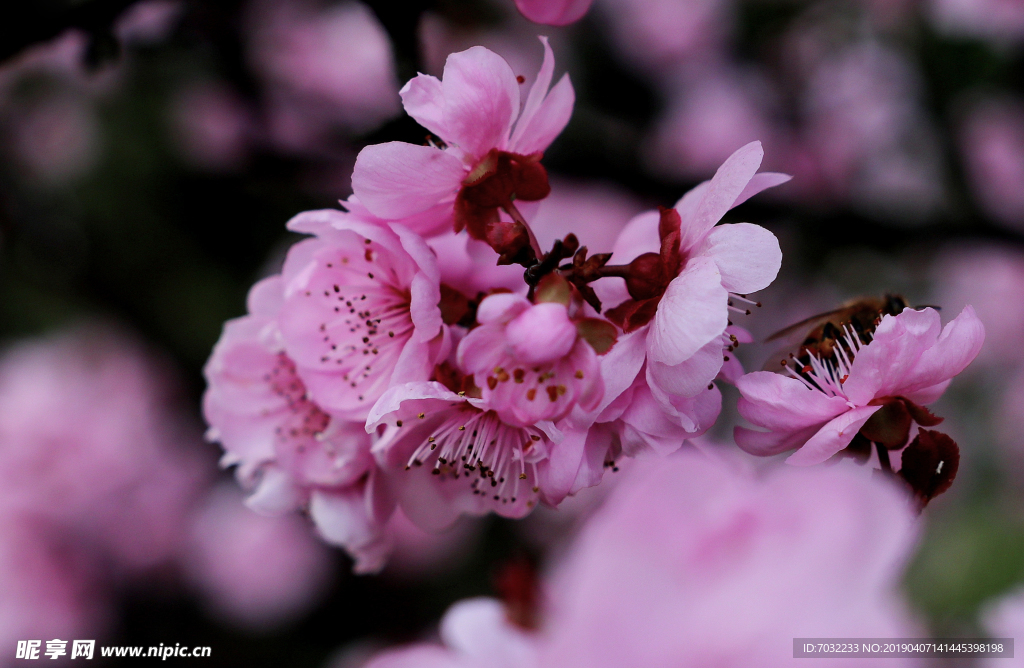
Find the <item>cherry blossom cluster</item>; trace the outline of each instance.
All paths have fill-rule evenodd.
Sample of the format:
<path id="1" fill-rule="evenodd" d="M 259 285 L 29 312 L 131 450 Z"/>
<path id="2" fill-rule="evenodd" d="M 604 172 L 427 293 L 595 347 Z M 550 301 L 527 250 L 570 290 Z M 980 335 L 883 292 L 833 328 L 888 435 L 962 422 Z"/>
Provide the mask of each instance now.
<path id="1" fill-rule="evenodd" d="M 940 333 L 934 310 L 896 312 L 858 331 L 839 322 L 839 336 L 797 355 L 800 365 L 746 377 L 732 351 L 752 337 L 730 320 L 755 306 L 748 295 L 770 285 L 782 265 L 779 243 L 770 231 L 749 223 L 720 224 L 727 212 L 761 191 L 790 180 L 786 175 L 758 171 L 764 153 L 758 141 L 731 154 L 711 179 L 688 192 L 672 207 L 644 213 L 626 223 L 611 253 L 588 254 L 585 229 L 541 248 L 530 220 L 551 189 L 542 154 L 570 121 L 575 95 L 568 74 L 552 86 L 555 56 L 543 37 L 544 61 L 524 100 L 522 78 L 497 54 L 479 46 L 449 56 L 441 80 L 421 73 L 400 90 L 406 112 L 431 134 L 425 145 L 393 142 L 365 147 L 356 160 L 351 195 L 339 209 L 302 212 L 287 227 L 310 237 L 290 248 L 280 273 L 256 283 L 249 295 L 247 316 L 228 322 L 205 370 L 209 384 L 204 407 L 212 439 L 220 442 L 256 510 L 273 514 L 304 508 L 325 540 L 345 547 L 362 573 L 381 568 L 391 546 L 395 508 L 424 530 L 442 529 L 462 514 L 523 517 L 539 504 L 555 506 L 582 488 L 596 485 L 621 460 L 647 452 L 668 455 L 715 424 L 722 402 L 716 379 L 739 383 L 742 415 L 771 432 L 739 431 L 736 441 L 748 452 L 769 454 L 803 445 L 792 463 L 820 463 L 849 445 L 855 432 L 891 450 L 905 447 L 912 425 L 933 426 L 934 418 L 922 405 L 934 400 L 977 353 L 983 333 L 969 310 Z M 905 453 L 923 449 L 930 464 L 939 437 L 922 429 Z"/>

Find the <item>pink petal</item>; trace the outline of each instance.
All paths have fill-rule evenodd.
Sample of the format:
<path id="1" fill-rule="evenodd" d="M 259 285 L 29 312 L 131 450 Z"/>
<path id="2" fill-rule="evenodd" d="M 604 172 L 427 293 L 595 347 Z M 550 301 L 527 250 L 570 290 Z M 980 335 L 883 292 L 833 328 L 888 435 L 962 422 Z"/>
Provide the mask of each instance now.
<path id="1" fill-rule="evenodd" d="M 972 306 L 967 305 L 959 315 L 944 327 L 935 344 L 922 353 L 913 371 L 906 377 L 901 379 L 898 392 L 902 395 L 910 394 L 929 388 L 935 388 L 961 372 L 973 361 L 980 351 L 985 339 L 985 330 L 983 324 L 977 317 Z"/>
<path id="2" fill-rule="evenodd" d="M 559 303 L 540 303 L 524 311 L 509 322 L 505 330 L 508 342 L 518 359 L 527 364 L 537 364 L 551 362 L 567 355 L 574 345 L 578 335 L 576 327 L 569 319 L 566 307 Z"/>
<path id="3" fill-rule="evenodd" d="M 444 122 L 444 97 L 442 83 L 435 77 L 423 74 L 419 74 L 407 82 L 400 92 L 404 107 L 409 116 L 422 126 L 440 138 L 447 134 Z"/>
<path id="4" fill-rule="evenodd" d="M 607 460 L 608 451 L 611 446 L 614 435 L 613 431 L 605 425 L 593 425 L 588 431 L 584 451 L 584 455 L 576 477 L 570 490 L 570 494 L 574 494 L 580 490 L 595 486 L 601 482 L 605 471 L 604 464 Z"/>
<path id="5" fill-rule="evenodd" d="M 247 309 L 252 315 L 267 318 L 274 318 L 279 312 L 283 303 L 283 281 L 281 275 L 275 275 L 266 278 L 253 285 L 247 296 Z"/>
<path id="6" fill-rule="evenodd" d="M 755 425 L 775 431 L 790 432 L 821 425 L 839 415 L 849 408 L 843 397 L 830 397 L 819 391 L 810 389 L 797 379 L 766 371 L 759 371 L 745 375 L 736 384 L 741 394 L 738 404 L 740 415 Z"/>
<path id="7" fill-rule="evenodd" d="M 651 450 L 660 456 L 665 456 L 677 450 L 682 444 L 685 434 L 681 434 L 678 422 L 671 417 L 655 399 L 647 385 L 641 381 L 637 385 L 632 400 L 620 418 L 621 423 L 620 436 L 623 452 L 626 456 L 637 456 L 645 450 Z"/>
<path id="8" fill-rule="evenodd" d="M 552 447 L 551 454 L 547 460 L 538 465 L 540 493 L 544 501 L 552 506 L 556 506 L 568 495 L 577 476 L 583 459 L 587 437 L 587 429 L 567 431 L 561 441 Z"/>
<path id="9" fill-rule="evenodd" d="M 464 399 L 439 383 L 432 382 L 409 382 L 391 387 L 382 395 L 371 409 L 366 419 L 366 433 L 374 433 L 378 426 L 385 423 L 385 419 L 392 413 L 401 412 L 400 417 L 404 417 L 408 414 L 415 414 L 420 411 L 421 406 L 428 405 L 432 408 L 436 408 L 438 402 L 453 402 L 461 403 Z M 374 451 L 379 450 L 375 444 Z"/>
<path id="10" fill-rule="evenodd" d="M 766 432 L 758 431 L 739 426 L 734 428 L 734 440 L 740 449 L 752 455 L 762 457 L 772 456 L 788 450 L 798 448 L 818 432 L 819 426 L 815 425 L 796 431 L 774 431 Z"/>
<path id="11" fill-rule="evenodd" d="M 648 382 L 659 387 L 664 392 L 684 397 L 692 397 L 707 389 L 708 384 L 716 378 L 723 365 L 724 359 L 723 347 L 720 339 L 716 338 L 704 346 L 689 358 L 676 365 L 667 365 L 659 362 L 649 361 L 647 373 Z"/>
<path id="12" fill-rule="evenodd" d="M 754 175 L 734 202 L 731 208 L 735 208 L 755 195 L 769 188 L 783 184 L 791 180 L 792 176 L 786 174 L 769 172 L 762 172 Z"/>
<path id="13" fill-rule="evenodd" d="M 838 416 L 826 424 L 797 451 L 785 460 L 789 464 L 799 466 L 808 466 L 822 463 L 849 445 L 853 438 L 870 417 L 882 407 L 880 406 L 865 406 L 852 409 Z"/>
<path id="14" fill-rule="evenodd" d="M 509 149 L 521 153 L 528 153 L 517 149 L 520 139 L 530 122 L 536 114 L 542 103 L 547 95 L 553 75 L 554 65 L 554 56 L 546 36 L 537 36 L 542 44 L 544 53 L 541 67 L 527 97 L 515 129 L 509 141 Z"/>
<path id="15" fill-rule="evenodd" d="M 519 111 L 520 103 L 519 85 L 514 72 L 505 60 L 495 53 L 481 46 L 475 46 L 465 51 L 451 54 L 446 61 L 442 81 L 445 106 L 444 111 L 445 135 L 441 138 L 468 153 L 480 159 L 492 148 L 506 149 L 510 130 Z"/>
<path id="16" fill-rule="evenodd" d="M 396 220 L 426 211 L 440 202 L 453 200 L 466 174 L 466 169 L 462 162 L 452 154 L 430 146 L 420 146 L 398 142 L 366 146 L 358 155 L 352 175 L 353 191 L 363 205 L 375 215 L 385 219 Z"/>
<path id="17" fill-rule="evenodd" d="M 498 322 L 506 322 L 530 307 L 531 303 L 523 296 L 510 293 L 498 293 L 488 296 L 480 303 L 477 313 L 477 321 L 482 324 L 488 324 Z"/>
<path id="18" fill-rule="evenodd" d="M 658 385 L 651 381 L 651 375 L 648 370 L 646 387 L 665 413 L 685 434 L 676 435 L 677 440 L 680 436 L 696 436 L 704 433 L 713 425 L 721 410 L 721 394 L 716 385 L 705 386 L 699 393 L 692 397 L 688 397 L 667 393 Z M 638 388 L 637 395 L 642 392 Z"/>
<path id="19" fill-rule="evenodd" d="M 635 216 L 622 230 L 617 239 L 612 252 L 613 264 L 627 264 L 640 255 L 649 252 L 659 252 L 661 244 L 658 230 L 660 215 L 658 211 L 648 211 Z"/>
<path id="20" fill-rule="evenodd" d="M 344 547 L 357 560 L 353 570 L 358 573 L 371 573 L 379 571 L 385 563 L 388 550 L 382 534 L 382 527 L 370 519 L 363 488 L 351 488 L 344 491 L 335 491 L 315 490 L 311 495 L 309 507 L 310 516 L 322 537 L 329 543 Z"/>
<path id="21" fill-rule="evenodd" d="M 941 332 L 941 320 L 937 311 L 929 308 L 919 311 L 907 309 L 897 316 L 885 315 L 876 329 L 872 341 L 858 352 L 851 366 L 849 377 L 843 387 L 848 398 L 856 405 L 864 405 L 875 398 L 895 394 L 916 367 L 923 352 L 935 342 Z"/>
<path id="22" fill-rule="evenodd" d="M 570 24 L 582 18 L 587 12 L 594 0 L 516 0 L 516 5 L 519 10 L 526 18 L 535 23 L 556 26 L 562 26 Z"/>
<path id="23" fill-rule="evenodd" d="M 523 133 L 517 144 L 513 147 L 515 152 L 527 155 L 539 151 L 545 151 L 566 126 L 571 118 L 575 101 L 575 92 L 567 72 L 551 90 L 536 113 L 524 127 Z"/>
<path id="24" fill-rule="evenodd" d="M 686 360 L 708 343 L 723 333 L 728 323 L 727 303 L 728 295 L 721 283 L 721 276 L 714 261 L 705 257 L 697 257 L 690 260 L 683 272 L 670 283 L 659 305 L 647 338 L 648 355 L 651 360 L 669 365 L 676 365 Z"/>
<path id="25" fill-rule="evenodd" d="M 683 218 L 681 247 L 685 252 L 694 247 L 722 218 L 727 211 L 733 206 L 755 174 L 763 157 L 763 151 L 760 142 L 755 141 L 739 149 L 728 158 L 718 170 L 705 189 L 692 217 Z"/>
<path id="26" fill-rule="evenodd" d="M 268 515 L 279 515 L 293 510 L 299 507 L 305 498 L 303 492 L 297 488 L 291 476 L 282 469 L 276 466 L 271 465 L 263 468 L 260 483 L 251 495 L 245 501 L 246 506 L 259 514 Z"/>
<path id="27" fill-rule="evenodd" d="M 775 279 L 781 266 L 782 255 L 778 240 L 771 232 L 759 226 L 747 223 L 715 226 L 698 247 L 696 254 L 711 256 L 715 261 L 721 274 L 723 287 L 728 291 L 740 294 L 752 293 L 765 288 Z"/>
<path id="28" fill-rule="evenodd" d="M 459 367 L 470 373 L 486 370 L 493 369 L 506 354 L 503 332 L 501 324 L 484 324 L 475 328 L 460 341 L 457 350 L 457 363 Z"/>
<path id="29" fill-rule="evenodd" d="M 611 350 L 605 355 L 599 358 L 604 389 L 604 396 L 597 409 L 598 412 L 602 411 L 633 384 L 639 373 L 646 357 L 646 332 L 643 328 L 620 337 Z"/>

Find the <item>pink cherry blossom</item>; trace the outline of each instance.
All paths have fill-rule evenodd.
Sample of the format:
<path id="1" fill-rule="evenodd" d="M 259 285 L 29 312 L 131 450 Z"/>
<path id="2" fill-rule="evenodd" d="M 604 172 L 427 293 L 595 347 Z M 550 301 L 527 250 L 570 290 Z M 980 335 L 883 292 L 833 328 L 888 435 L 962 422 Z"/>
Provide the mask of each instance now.
<path id="1" fill-rule="evenodd" d="M 576 22 L 587 13 L 593 0 L 515 0 L 516 7 L 526 18 L 535 23 L 557 26 L 563 26 Z"/>
<path id="2" fill-rule="evenodd" d="M 389 513 L 385 498 L 374 482 L 373 460 L 370 454 L 371 440 L 360 424 L 335 417 L 314 402 L 284 347 L 277 320 L 282 307 L 283 279 L 276 275 L 256 284 L 249 294 L 249 315 L 228 322 L 205 368 L 208 386 L 204 399 L 204 412 L 211 427 L 207 437 L 220 442 L 225 450 L 222 465 L 237 465 L 236 473 L 243 485 L 253 490 L 248 505 L 265 514 L 278 514 L 306 506 L 323 538 L 330 543 L 343 546 L 356 560 L 356 571 L 379 570 L 388 550 L 382 527 Z"/>
<path id="3" fill-rule="evenodd" d="M 284 345 L 313 401 L 336 416 L 354 420 L 364 420 L 374 402 L 390 385 L 429 378 L 435 364 L 446 357 L 449 348 L 448 329 L 443 323 L 440 308 L 440 278 L 435 255 L 419 236 L 400 226 L 383 226 L 359 220 L 356 216 L 333 209 L 301 213 L 290 221 L 288 229 L 317 235 L 292 247 L 283 267 L 284 299 L 278 321 Z"/>
<path id="4" fill-rule="evenodd" d="M 351 180 L 355 196 L 375 215 L 388 220 L 397 220 L 433 210 L 440 219 L 452 222 L 458 196 L 465 185 L 476 185 L 502 169 L 499 156 L 518 156 L 520 168 L 529 170 L 528 184 L 532 193 L 512 191 L 503 195 L 517 194 L 520 200 L 541 199 L 546 193 L 537 181 L 543 173 L 535 161 L 568 123 L 575 96 L 567 74 L 549 91 L 555 60 L 545 37 L 541 39 L 545 51 L 544 62 L 521 110 L 519 84 L 512 69 L 500 56 L 480 46 L 448 56 L 442 80 L 421 73 L 400 91 L 407 113 L 446 144 L 446 149 L 395 142 L 369 146 L 359 153 Z"/>
<path id="5" fill-rule="evenodd" d="M 722 352 L 736 343 L 727 332 L 730 311 L 745 312 L 734 304 L 753 304 L 741 296 L 767 287 L 776 276 L 781 263 L 781 251 L 774 235 L 760 226 L 744 223 L 717 225 L 726 212 L 762 190 L 789 181 L 789 176 L 772 173 L 755 174 L 764 154 L 759 142 L 753 142 L 735 152 L 718 170 L 712 180 L 698 185 L 678 202 L 675 210 L 645 213 L 633 219 L 622 232 L 612 255 L 614 261 L 650 271 L 650 282 L 631 285 L 616 278 L 601 279 L 595 287 L 606 305 L 626 299 L 605 314 L 628 332 L 637 331 L 633 346 L 643 341 L 644 357 L 632 356 L 631 371 L 646 359 L 646 379 L 656 398 L 668 407 L 698 396 L 719 373 L 727 356 Z"/>
<path id="6" fill-rule="evenodd" d="M 478 326 L 462 339 L 458 348 L 458 366 L 474 376 L 475 384 L 481 389 L 483 401 L 507 423 L 528 426 L 542 420 L 557 421 L 564 417 L 578 404 L 585 411 L 592 410 L 602 398 L 603 389 L 597 353 L 580 335 L 564 304 L 557 302 L 531 304 L 526 298 L 512 294 L 494 294 L 481 301 L 477 314 Z"/>
<path id="7" fill-rule="evenodd" d="M 783 368 L 789 375 L 764 371 L 747 374 L 736 383 L 741 393 L 738 408 L 744 418 L 767 432 L 738 427 L 734 430 L 737 444 L 748 453 L 765 456 L 799 448 L 786 462 L 802 466 L 821 463 L 847 447 L 872 416 L 884 408 L 908 415 L 901 428 L 910 429 L 911 423 L 938 424 L 923 406 L 938 400 L 954 376 L 964 370 L 980 351 L 985 329 L 969 305 L 957 317 L 942 328 L 939 313 L 932 308 L 908 309 L 896 316 L 884 315 L 868 343 L 848 326 L 841 346 L 837 341 L 834 357 L 822 359 L 811 353 L 809 365 L 797 370 L 788 364 Z M 907 435 L 902 433 L 891 446 L 896 449 L 906 442 Z"/>
<path id="8" fill-rule="evenodd" d="M 374 448 L 382 467 L 394 472 L 392 479 L 403 511 L 414 523 L 429 531 L 449 526 L 461 513 L 482 514 L 492 511 L 510 518 L 525 517 L 540 500 L 555 506 L 567 495 L 579 467 L 584 434 L 564 434 L 547 420 L 526 426 L 504 422 L 485 400 L 457 394 L 437 382 L 419 382 L 393 387 L 381 397 L 368 418 L 366 428 L 369 433 L 385 425 L 387 429 Z"/>
<path id="9" fill-rule="evenodd" d="M 200 590 L 215 615 L 235 625 L 254 630 L 261 630 L 279 626 L 305 612 L 327 592 L 331 573 L 331 563 L 328 551 L 314 540 L 307 524 L 296 515 L 269 517 L 256 514 L 244 505 L 242 494 L 230 485 L 213 489 L 195 518 L 184 558 L 188 577 Z"/>
<path id="10" fill-rule="evenodd" d="M 757 477 L 731 461 L 720 461 L 690 450 L 666 458 L 640 460 L 589 522 L 546 588 L 548 600 L 538 666 L 616 666 L 731 667 L 792 665 L 792 637 L 837 637 L 855 633 L 863 637 L 912 637 L 915 629 L 896 593 L 900 575 L 913 549 L 917 532 L 907 497 L 894 485 L 840 467 L 815 473 L 779 468 Z"/>

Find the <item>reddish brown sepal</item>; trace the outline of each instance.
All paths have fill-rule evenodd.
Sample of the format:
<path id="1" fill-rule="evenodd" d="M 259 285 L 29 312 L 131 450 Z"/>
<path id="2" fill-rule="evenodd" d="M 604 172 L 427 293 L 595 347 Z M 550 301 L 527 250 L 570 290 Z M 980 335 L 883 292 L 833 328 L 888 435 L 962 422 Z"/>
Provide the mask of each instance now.
<path id="1" fill-rule="evenodd" d="M 879 443 L 889 449 L 899 449 L 906 444 L 912 423 L 911 415 L 904 403 L 896 398 L 885 404 L 869 418 L 860 430 L 860 434 L 870 441 Z"/>
<path id="2" fill-rule="evenodd" d="M 871 416 L 861 429 L 859 433 L 870 441 L 879 443 L 889 449 L 901 449 L 907 442 L 913 422 L 923 426 L 934 426 L 942 422 L 943 418 L 934 415 L 927 409 L 901 396 L 891 396 L 873 400 L 869 405 L 882 405 L 881 409 Z"/>
<path id="3" fill-rule="evenodd" d="M 902 465 L 899 475 L 909 484 L 920 507 L 924 508 L 928 502 L 948 489 L 955 478 L 959 463 L 959 447 L 949 436 L 936 431 L 922 429 L 902 454 Z"/>
<path id="4" fill-rule="evenodd" d="M 542 153 L 522 155 L 492 149 L 474 168 L 464 180 L 455 202 L 455 231 L 459 232 L 465 227 L 473 238 L 486 241 L 486 225 L 498 222 L 498 208 L 510 206 L 514 200 L 535 201 L 545 198 L 550 192 L 550 186 L 545 168 L 540 163 Z"/>
<path id="5" fill-rule="evenodd" d="M 469 396 L 477 398 L 481 397 L 481 391 L 476 386 L 473 380 L 473 376 L 464 374 L 448 362 L 445 361 L 435 367 L 432 379 L 440 383 L 450 390 L 457 393 L 463 393 Z"/>
<path id="6" fill-rule="evenodd" d="M 629 300 L 608 311 L 604 314 L 609 320 L 617 325 L 626 333 L 636 330 L 645 325 L 653 319 L 660 301 L 660 296 L 639 301 Z"/>
<path id="7" fill-rule="evenodd" d="M 661 241 L 660 251 L 645 253 L 634 259 L 626 268 L 624 279 L 631 298 L 608 312 L 607 317 L 627 332 L 632 331 L 650 322 L 656 312 L 657 306 L 669 284 L 678 274 L 683 262 L 680 246 L 680 232 L 681 218 L 676 210 L 662 207 L 660 211 L 659 234 Z"/>
<path id="8" fill-rule="evenodd" d="M 507 616 L 510 622 L 523 629 L 536 630 L 539 625 L 538 615 L 540 606 L 540 584 L 537 568 L 531 560 L 523 555 L 504 562 L 495 574 L 493 580 L 495 588 L 505 606 Z"/>
<path id="9" fill-rule="evenodd" d="M 499 256 L 497 265 L 506 265 L 515 263 L 527 265 L 531 264 L 536 260 L 536 256 L 530 244 L 529 231 L 520 223 L 494 222 L 486 225 L 484 239 Z"/>
<path id="10" fill-rule="evenodd" d="M 460 292 L 444 284 L 440 284 L 441 298 L 439 305 L 441 312 L 443 322 L 449 325 L 458 324 L 464 320 L 470 313 L 471 309 L 471 301 Z"/>
<path id="11" fill-rule="evenodd" d="M 608 352 L 614 345 L 617 339 L 615 327 L 609 322 L 605 320 L 596 318 L 584 318 L 576 323 L 578 334 L 586 341 L 590 344 L 597 354 L 602 355 Z"/>
<path id="12" fill-rule="evenodd" d="M 935 415 L 927 408 L 916 404 L 905 398 L 899 397 L 908 410 L 915 423 L 924 426 L 935 426 L 943 422 L 944 418 Z"/>

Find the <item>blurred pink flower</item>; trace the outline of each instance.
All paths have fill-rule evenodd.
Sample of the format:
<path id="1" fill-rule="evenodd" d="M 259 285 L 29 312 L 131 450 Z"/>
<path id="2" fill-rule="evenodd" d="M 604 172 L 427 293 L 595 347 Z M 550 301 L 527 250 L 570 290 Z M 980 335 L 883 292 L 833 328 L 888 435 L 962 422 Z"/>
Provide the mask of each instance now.
<path id="1" fill-rule="evenodd" d="M 249 56 L 253 67 L 268 80 L 272 129 L 283 143 L 300 149 L 335 125 L 354 132 L 365 132 L 399 112 L 394 58 L 387 34 L 371 10 L 360 2 L 348 1 L 320 10 L 310 4 L 270 0 L 251 5 Z"/>
<path id="2" fill-rule="evenodd" d="M 99 578 L 94 565 L 87 564 L 80 550 L 61 544 L 59 529 L 53 536 L 52 531 L 29 520 L 7 516 L 0 523 L 0 646 L 5 650 L 0 665 L 13 667 L 17 640 L 92 637 L 106 630 L 110 620 L 109 604 L 96 584 Z"/>
<path id="3" fill-rule="evenodd" d="M 776 468 L 759 477 L 691 450 L 670 457 L 641 460 L 584 529 L 547 590 L 549 605 L 543 626 L 539 666 L 616 666 L 731 667 L 792 665 L 792 637 L 881 636 L 913 636 L 914 627 L 897 595 L 898 580 L 914 546 L 917 530 L 907 497 L 891 483 L 863 477 L 842 467 L 812 472 Z"/>
<path id="4" fill-rule="evenodd" d="M 64 184 L 86 174 L 99 160 L 102 146 L 99 125 L 91 101 L 71 92 L 50 94 L 38 100 L 20 102 L 12 107 L 8 140 L 13 154 L 21 164 L 24 174 L 43 184 Z"/>
<path id="5" fill-rule="evenodd" d="M 152 572 L 176 559 L 187 529 L 188 516 L 204 478 L 195 452 L 186 449 L 187 443 L 200 441 L 172 402 L 169 374 L 135 339 L 112 327 L 94 325 L 14 346 L 0 358 L 0 527 L 0 644 L 13 652 L 0 660 L 4 666 L 13 656 L 14 640 L 97 636 L 109 630 L 112 586 Z"/>
<path id="6" fill-rule="evenodd" d="M 960 134 L 960 146 L 970 183 L 981 207 L 998 222 L 1018 230 L 1024 229 L 1024 192 L 1020 186 L 1024 179 L 1024 102 L 1018 99 L 988 99 L 975 103 L 969 110 Z"/>
<path id="7" fill-rule="evenodd" d="M 937 255 L 932 263 L 931 274 L 933 289 L 931 299 L 949 312 L 958 312 L 970 303 L 985 328 L 985 344 L 979 354 L 976 364 L 993 365 L 1002 370 L 1009 364 L 1024 362 L 1024 351 L 1021 347 L 1021 334 L 1024 330 L 1024 255 L 1006 246 L 986 245 L 966 246 L 962 243 L 956 243 Z"/>
<path id="8" fill-rule="evenodd" d="M 941 156 L 936 135 L 919 100 L 920 76 L 913 64 L 899 52 L 870 41 L 848 45 L 834 53 L 818 53 L 807 65 L 809 70 L 802 101 L 804 120 L 803 139 L 814 164 L 811 174 L 820 184 L 805 191 L 809 197 L 821 197 L 821 190 L 835 198 L 870 210 L 914 215 L 918 219 L 941 204 L 943 192 Z M 834 39 L 827 30 L 818 39 Z"/>
<path id="9" fill-rule="evenodd" d="M 66 334 L 51 339 L 26 343 L 7 352 L 0 364 L 0 508 L 8 514 L 27 514 L 93 544 L 125 569 L 146 568 L 169 558 L 179 542 L 185 517 L 200 479 L 193 460 L 182 446 L 193 437 L 183 419 L 171 412 L 166 378 L 136 342 L 115 330 L 96 327 Z"/>
<path id="10" fill-rule="evenodd" d="M 753 455 L 768 456 L 799 447 L 786 461 L 799 466 L 820 464 L 845 448 L 876 413 L 883 417 L 871 422 L 872 433 L 882 431 L 889 450 L 899 449 L 906 443 L 914 423 L 930 427 L 938 422 L 923 406 L 938 400 L 954 376 L 962 372 L 980 351 L 986 331 L 969 305 L 943 328 L 938 312 L 929 307 L 919 311 L 907 308 L 897 316 L 884 315 L 867 343 L 848 325 L 841 343 L 837 341 L 833 358 L 820 359 L 811 352 L 808 365 L 794 370 L 799 363 L 784 366 L 789 375 L 765 371 L 750 373 L 736 383 L 742 395 L 737 406 L 741 415 L 755 425 L 770 430 L 765 432 L 739 427 L 735 429 L 736 444 Z M 883 441 L 872 436 L 868 441 Z"/>
<path id="11" fill-rule="evenodd" d="M 998 43 L 1015 42 L 1024 37 L 1024 5 L 1017 0 L 931 0 L 928 4 L 929 15 L 933 22 L 942 32 L 953 35 L 985 38 Z"/>
<path id="12" fill-rule="evenodd" d="M 468 222 L 475 238 L 481 238 L 473 224 L 487 214 L 474 212 L 478 206 L 487 211 L 505 202 L 489 204 L 464 199 L 471 186 L 484 187 L 498 179 L 513 186 L 513 192 L 499 194 L 504 197 L 530 201 L 546 197 L 546 174 L 536 160 L 569 122 L 575 95 L 567 73 L 549 92 L 555 60 L 545 37 L 541 39 L 545 53 L 543 65 L 520 112 L 520 84 L 506 60 L 481 46 L 448 56 L 442 81 L 422 73 L 407 83 L 401 93 L 407 113 L 446 144 L 446 149 L 395 142 L 367 146 L 358 156 L 352 178 L 353 192 L 369 211 L 383 219 L 396 220 L 433 210 L 440 219 L 454 220 L 458 232 Z"/>
<path id="13" fill-rule="evenodd" d="M 528 426 L 542 420 L 559 421 L 578 405 L 585 411 L 593 410 L 602 397 L 603 390 L 598 359 L 594 348 L 581 337 L 565 305 L 559 302 L 530 303 L 525 297 L 505 293 L 488 296 L 480 303 L 477 313 L 478 326 L 464 337 L 458 347 L 458 363 L 460 368 L 473 375 L 476 386 L 481 389 L 483 401 L 507 423 Z"/>
<path id="14" fill-rule="evenodd" d="M 115 34 L 122 42 L 130 44 L 155 44 L 167 38 L 184 12 L 185 6 L 181 0 L 143 0 L 128 7 L 118 18 L 114 27 Z"/>
<path id="15" fill-rule="evenodd" d="M 598 7 L 619 51 L 646 72 L 665 72 L 686 61 L 712 55 L 725 44 L 733 28 L 734 0 L 600 0 Z"/>
<path id="16" fill-rule="evenodd" d="M 979 616 L 982 628 L 990 638 L 1017 638 L 1024 637 L 1024 589 L 1018 588 L 997 599 L 989 602 L 982 608 Z M 979 662 L 983 668 L 994 668 L 1007 665 L 1006 659 L 990 658 Z"/>
<path id="17" fill-rule="evenodd" d="M 210 81 L 190 83 L 178 91 L 170 105 L 169 119 L 175 148 L 185 160 L 201 168 L 218 171 L 231 169 L 240 165 L 245 158 L 253 130 L 249 111 L 241 99 L 226 85 Z"/>
<path id="18" fill-rule="evenodd" d="M 212 491 L 195 517 L 190 540 L 186 543 L 183 556 L 188 576 L 199 589 L 217 616 L 233 624 L 254 630 L 265 630 L 293 620 L 306 611 L 328 592 L 332 561 L 326 549 L 312 538 L 311 527 L 297 515 L 269 517 L 256 514 L 244 505 L 242 495 L 235 487 L 222 485 Z"/>
<path id="19" fill-rule="evenodd" d="M 587 13 L 593 0 L 515 0 L 516 6 L 525 17 L 534 23 L 558 26 L 564 26 L 579 20 Z"/>
<path id="20" fill-rule="evenodd" d="M 640 459 L 589 521 L 543 588 L 539 629 L 524 629 L 514 623 L 508 609 L 493 599 L 470 599 L 453 605 L 440 624 L 441 645 L 424 643 L 380 654 L 366 668 L 552 668 L 570 666 L 596 668 L 628 666 L 688 668 L 792 665 L 793 637 L 912 637 L 917 628 L 898 595 L 898 581 L 914 547 L 918 531 L 908 497 L 890 481 L 866 478 L 842 466 L 813 473 L 779 467 L 757 477 L 733 460 L 725 461 L 690 450 L 666 458 Z M 878 665 L 878 659 L 860 662 L 844 658 L 844 665 Z M 913 661 L 896 659 L 884 665 L 914 665 Z"/>
<path id="21" fill-rule="evenodd" d="M 771 121 L 768 112 L 772 107 L 772 92 L 767 80 L 751 72 L 743 73 L 722 65 L 700 65 L 695 72 L 682 75 L 682 80 L 671 87 L 671 100 L 648 142 L 647 158 L 658 170 L 669 175 L 690 178 L 700 177 L 716 169 L 738 148 L 756 140 L 761 140 L 777 163 L 786 159 L 781 150 L 783 142 L 780 131 Z"/>

